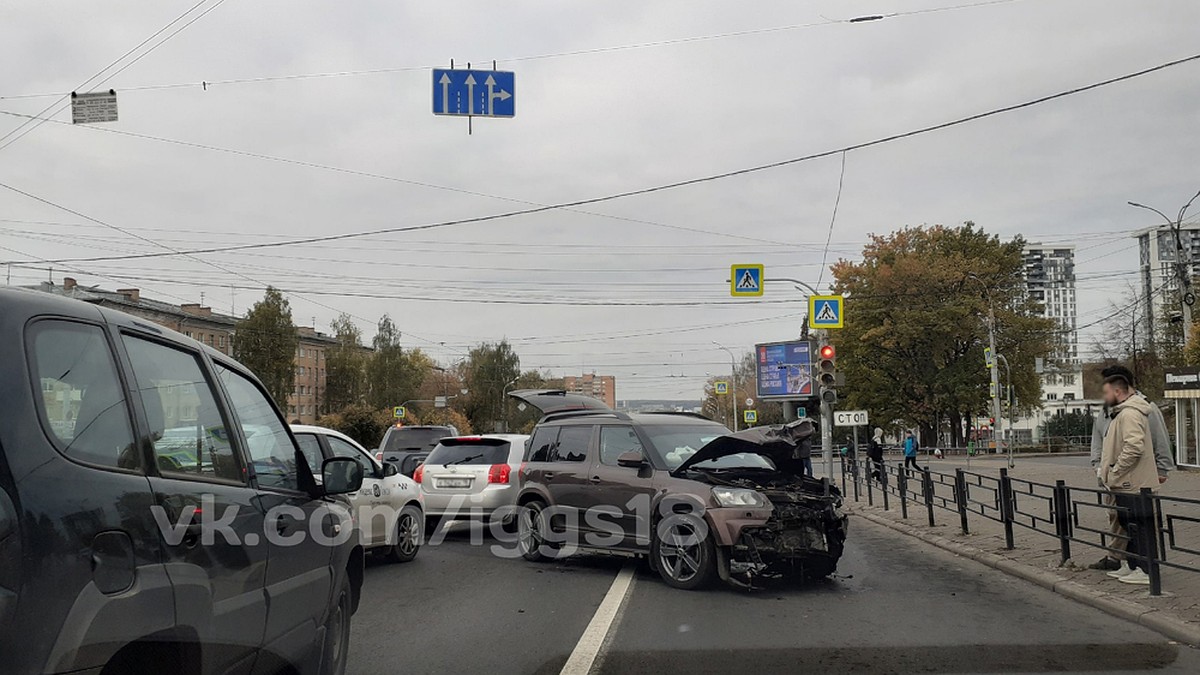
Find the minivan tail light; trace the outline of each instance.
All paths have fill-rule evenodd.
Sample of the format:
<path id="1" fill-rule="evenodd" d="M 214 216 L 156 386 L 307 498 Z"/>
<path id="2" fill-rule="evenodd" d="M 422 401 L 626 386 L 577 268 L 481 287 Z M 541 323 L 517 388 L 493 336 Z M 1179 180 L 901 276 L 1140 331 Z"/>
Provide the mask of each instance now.
<path id="1" fill-rule="evenodd" d="M 509 484 L 511 468 L 508 463 L 491 465 L 488 472 L 488 484 Z"/>
<path id="2" fill-rule="evenodd" d="M 413 474 L 413 478 L 415 482 L 419 484 L 423 483 L 423 479 L 424 465 L 422 464 L 416 467 Z"/>

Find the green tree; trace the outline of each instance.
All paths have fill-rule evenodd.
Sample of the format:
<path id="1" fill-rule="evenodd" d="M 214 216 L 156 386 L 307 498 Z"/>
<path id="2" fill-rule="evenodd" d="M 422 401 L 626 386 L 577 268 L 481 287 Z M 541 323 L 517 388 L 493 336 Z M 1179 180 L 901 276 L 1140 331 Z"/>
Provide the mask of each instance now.
<path id="1" fill-rule="evenodd" d="M 520 359 L 505 339 L 497 343 L 483 343 L 471 349 L 465 364 L 465 380 L 469 393 L 463 409 L 477 432 L 489 431 L 497 428 L 497 423 L 503 420 L 506 403 L 502 400 L 506 389 L 512 391 L 520 374 Z"/>
<path id="2" fill-rule="evenodd" d="M 1052 437 L 1090 437 L 1096 414 L 1090 414 L 1084 411 L 1075 410 L 1065 414 L 1060 410 L 1046 419 L 1040 426 L 1040 433 L 1043 437 L 1048 434 Z"/>
<path id="3" fill-rule="evenodd" d="M 346 407 L 334 413 L 322 416 L 317 421 L 318 425 L 334 429 L 348 435 L 368 449 L 377 448 L 384 434 L 393 421 L 391 410 L 379 410 L 362 403 L 358 403 Z"/>
<path id="4" fill-rule="evenodd" d="M 326 391 L 324 404 L 327 411 L 339 411 L 351 405 L 362 403 L 365 399 L 366 389 L 366 365 L 369 353 L 361 345 L 362 333 L 347 314 L 342 314 L 330 324 L 338 344 L 327 350 L 326 363 Z"/>
<path id="5" fill-rule="evenodd" d="M 386 313 L 379 321 L 376 334 L 372 342 L 374 350 L 366 364 L 368 391 L 368 402 L 376 409 L 390 408 L 402 404 L 406 401 L 415 398 L 425 378 L 433 366 L 432 360 L 418 349 L 404 350 L 400 345 L 401 333 Z"/>
<path id="6" fill-rule="evenodd" d="M 298 343 L 298 337 L 293 322 L 289 303 L 277 289 L 268 286 L 262 300 L 256 303 L 235 327 L 234 357 L 257 375 L 273 399 L 282 410 L 287 411 L 288 398 L 295 388 L 295 355 Z"/>
<path id="7" fill-rule="evenodd" d="M 833 266 L 836 292 L 848 296 L 844 330 L 833 331 L 839 369 L 845 373 L 846 385 L 842 390 L 846 407 L 868 409 L 879 423 L 895 421 L 922 429 L 924 443 L 930 443 L 939 420 L 950 420 L 953 444 L 961 444 L 962 419 L 985 410 L 989 402 L 989 377 L 984 365 L 984 348 L 987 344 L 989 307 L 994 308 L 997 350 L 1011 365 L 1018 406 L 1027 409 L 1040 403 L 1040 379 L 1035 371 L 1035 359 L 1048 357 L 1061 342 L 1055 321 L 1041 317 L 1038 305 L 1025 293 L 1022 253 L 1024 240 L 1003 241 L 969 223 L 953 228 L 943 226 L 908 228 L 886 235 L 873 236 L 864 249 L 862 261 L 840 261 Z"/>

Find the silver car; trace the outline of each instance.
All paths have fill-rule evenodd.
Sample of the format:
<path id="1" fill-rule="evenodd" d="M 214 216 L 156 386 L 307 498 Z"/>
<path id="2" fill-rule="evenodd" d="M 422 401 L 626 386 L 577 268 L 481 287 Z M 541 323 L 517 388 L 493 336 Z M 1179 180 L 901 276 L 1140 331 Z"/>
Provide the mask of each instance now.
<path id="1" fill-rule="evenodd" d="M 515 506 L 519 470 L 529 436 L 516 434 L 490 434 L 479 436 L 461 436 L 441 439 L 422 465 L 415 470 L 413 478 L 420 484 L 424 500 L 427 533 L 434 533 L 442 520 L 482 519 L 487 521 L 498 508 Z"/>

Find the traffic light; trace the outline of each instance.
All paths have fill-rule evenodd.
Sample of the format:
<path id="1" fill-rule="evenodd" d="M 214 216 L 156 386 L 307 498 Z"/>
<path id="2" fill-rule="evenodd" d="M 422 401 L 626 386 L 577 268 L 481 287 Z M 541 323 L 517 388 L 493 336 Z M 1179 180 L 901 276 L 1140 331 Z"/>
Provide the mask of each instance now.
<path id="1" fill-rule="evenodd" d="M 836 403 L 838 399 L 836 387 L 837 382 L 836 367 L 836 350 L 832 344 L 822 344 L 818 351 L 817 385 L 818 384 L 820 400 L 831 405 Z"/>

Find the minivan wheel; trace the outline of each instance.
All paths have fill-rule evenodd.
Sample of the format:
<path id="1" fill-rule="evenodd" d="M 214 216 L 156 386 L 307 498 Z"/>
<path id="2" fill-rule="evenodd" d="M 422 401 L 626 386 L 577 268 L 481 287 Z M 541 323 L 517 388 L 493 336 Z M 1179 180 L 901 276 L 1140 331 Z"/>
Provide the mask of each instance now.
<path id="1" fill-rule="evenodd" d="M 394 544 L 386 549 L 385 557 L 389 562 L 400 563 L 410 562 L 415 558 L 420 548 L 422 533 L 422 516 L 420 510 L 411 504 L 406 506 L 400 511 L 397 521 Z"/>
<path id="2" fill-rule="evenodd" d="M 704 522 L 690 516 L 674 515 L 656 526 L 652 546 L 651 557 L 663 580 L 672 587 L 687 590 L 702 588 L 711 582 L 716 572 L 715 546 Z"/>
<path id="3" fill-rule="evenodd" d="M 331 610 L 325 629 L 325 640 L 320 675 L 343 675 L 346 669 L 349 645 L 352 610 L 351 586 L 348 576 L 343 576 L 334 606 Z"/>
<path id="4" fill-rule="evenodd" d="M 534 500 L 520 506 L 517 515 L 517 539 L 519 550 L 525 559 L 532 562 L 542 562 L 552 559 L 553 555 L 547 555 L 547 550 L 557 548 L 547 540 L 546 533 L 549 529 L 549 524 L 544 516 L 546 506 L 542 501 Z"/>

